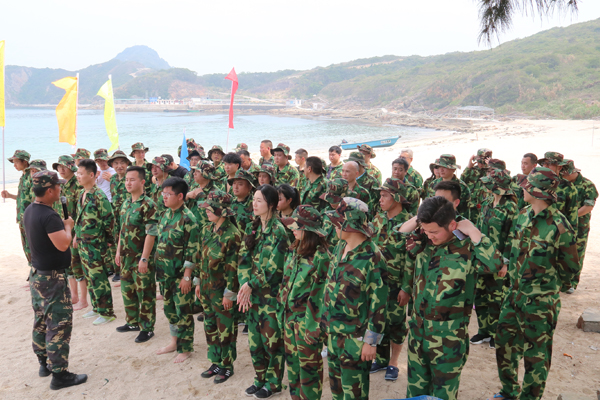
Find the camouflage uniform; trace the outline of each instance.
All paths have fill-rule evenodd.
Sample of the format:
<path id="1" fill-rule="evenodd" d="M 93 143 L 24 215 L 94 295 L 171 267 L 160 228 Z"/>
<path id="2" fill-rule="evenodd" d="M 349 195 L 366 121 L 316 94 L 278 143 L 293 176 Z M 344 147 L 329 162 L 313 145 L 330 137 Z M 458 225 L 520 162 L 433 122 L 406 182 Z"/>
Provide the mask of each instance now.
<path id="1" fill-rule="evenodd" d="M 357 181 L 353 189 L 349 189 L 346 183 L 347 190 L 346 191 L 346 196 L 349 197 L 355 198 L 366 203 L 368 206 L 371 202 L 371 197 L 368 191 L 359 184 Z"/>
<path id="2" fill-rule="evenodd" d="M 138 268 L 147 235 L 158 236 L 157 226 L 158 222 L 158 212 L 154 201 L 143 193 L 135 202 L 130 198 L 125 200 L 120 212 L 120 219 L 121 223 L 119 236 L 120 240 L 121 290 L 126 316 L 126 323 L 130 326 L 140 327 L 141 331 L 148 332 L 153 332 L 156 319 L 156 287 L 154 262 L 148 261 L 148 271 L 144 273 L 139 273 Z"/>
<path id="3" fill-rule="evenodd" d="M 151 183 L 151 187 L 147 194 L 154 202 L 157 208 L 159 218 L 162 215 L 166 209 L 162 196 L 162 188 L 160 184 L 155 183 Z M 154 157 L 152 164 L 158 166 L 164 173 L 166 170 L 166 165 L 167 161 L 162 157 Z"/>
<path id="4" fill-rule="evenodd" d="M 126 199 L 130 199 L 131 195 L 127 191 L 125 187 L 125 175 L 121 179 L 116 172 L 115 174 L 111 176 L 110 182 L 111 202 L 115 216 L 115 237 L 117 237 L 121 225 L 120 222 L 121 208 Z M 119 150 L 118 150 L 113 153 L 107 164 L 112 168 L 113 161 L 119 158 L 125 159 L 130 167 L 131 163 L 126 154 Z"/>
<path id="5" fill-rule="evenodd" d="M 21 237 L 22 247 L 29 265 L 31 266 L 31 255 L 25 232 L 25 229 L 22 220 L 23 214 L 25 210 L 33 200 L 32 185 L 32 181 L 30 173 L 26 170 L 24 170 L 19 180 L 16 202 L 16 221 L 18 224 Z M 29 162 L 30 160 L 30 154 L 23 150 L 16 150 L 13 156 L 7 159 L 9 162 L 14 163 L 14 159 L 20 159 Z"/>
<path id="6" fill-rule="evenodd" d="M 329 181 L 328 180 L 326 192 L 321 195 L 320 198 L 328 203 L 328 205 L 323 211 L 332 211 L 335 210 L 344 197 L 347 197 L 348 188 L 348 184 L 346 180 L 341 178 L 337 178 Z M 335 227 L 330 218 L 327 212 L 323 212 L 324 221 L 323 222 L 323 229 L 326 234 L 326 240 L 329 246 L 329 251 L 333 254 L 339 240 Z"/>
<path id="7" fill-rule="evenodd" d="M 513 230 L 509 269 L 514 272 L 515 277 L 512 281 L 512 288 L 503 303 L 495 340 L 497 365 L 502 388 L 500 394 L 506 398 L 535 399 L 542 398 L 552 359 L 552 341 L 557 322 L 561 304 L 559 291 L 569 289 L 572 276 L 578 269 L 578 262 L 575 232 L 564 215 L 553 204 L 535 215 L 531 206 L 520 211 Z M 538 167 L 531 171 L 526 181 L 522 182 L 522 187 L 535 198 L 556 202 L 557 177 L 550 169 Z M 525 374 L 521 391 L 518 381 L 518 365 L 521 358 L 525 360 Z"/>
<path id="8" fill-rule="evenodd" d="M 319 197 L 325 192 L 326 188 L 326 184 L 324 179 L 322 175 L 317 177 L 314 182 L 310 182 L 307 178 L 307 185 L 304 190 L 301 194 L 300 199 L 300 204 L 306 205 L 310 205 L 317 209 L 317 210 L 321 211 L 327 206 L 327 202 L 326 202 Z"/>
<path id="9" fill-rule="evenodd" d="M 411 185 L 412 185 L 420 191 L 420 190 L 423 186 L 423 179 L 420 173 L 417 171 L 411 166 L 410 165 L 405 178 Z"/>
<path id="10" fill-rule="evenodd" d="M 382 184 L 382 175 L 379 169 L 374 165 L 370 161 L 368 166 L 365 161 L 365 170 L 369 176 L 370 176 L 374 179 L 376 183 L 376 187 L 380 187 Z M 371 146 L 367 145 L 356 146 L 359 152 L 369 152 L 372 159 L 376 158 L 376 154 Z M 364 159 L 364 154 L 363 157 Z"/>
<path id="11" fill-rule="evenodd" d="M 245 180 L 250 183 L 251 189 L 252 189 L 250 193 L 244 200 L 240 201 L 234 197 L 231 208 L 235 214 L 235 218 L 238 227 L 243 234 L 249 234 L 251 230 L 252 221 L 254 217 L 252 203 L 252 193 L 257 184 L 253 175 L 242 169 L 238 169 L 234 178 L 228 180 L 229 185 L 233 185 L 233 182 L 237 179 Z"/>
<path id="12" fill-rule="evenodd" d="M 466 362 L 469 350 L 468 325 L 474 302 L 477 274 L 488 274 L 495 273 L 501 269 L 502 262 L 500 254 L 495 250 L 489 238 L 484 235 L 477 245 L 468 238 L 462 241 L 454 237 L 449 241 L 440 245 L 433 245 L 422 230 L 418 230 L 405 235 L 407 252 L 406 267 L 408 278 L 401 289 L 413 297 L 414 304 L 409 325 L 410 336 L 408 342 L 408 376 L 407 397 L 426 395 L 452 400 L 457 398 L 461 372 Z"/>
<path id="13" fill-rule="evenodd" d="M 342 178 L 342 174 L 343 162 L 341 162 L 338 166 L 334 166 L 330 164 L 326 169 L 326 180 L 329 181 L 335 179 L 340 179 Z"/>
<path id="14" fill-rule="evenodd" d="M 457 211 L 463 218 L 468 219 L 470 218 L 471 201 L 471 193 L 468 186 L 454 174 L 451 180 L 459 183 L 461 187 L 461 191 L 460 202 Z M 454 169 L 459 168 L 453 155 L 443 154 L 439 160 L 438 166 L 444 167 L 450 169 Z M 435 196 L 435 186 L 444 179 L 440 177 L 436 179 L 430 184 L 428 186 L 428 192 L 427 197 L 431 197 Z"/>
<path id="15" fill-rule="evenodd" d="M 345 242 L 340 242 L 328 273 L 327 283 L 325 288 L 323 320 L 328 334 L 328 359 L 330 387 L 333 399 L 367 399 L 369 392 L 369 379 L 370 361 L 361 361 L 362 346 L 375 346 L 381 343 L 385 328 L 388 290 L 382 279 L 382 273 L 386 270 L 385 259 L 378 247 L 371 238 L 373 234 L 372 224 L 368 222 L 366 203 L 346 196 L 335 211 L 328 212 L 332 221 L 344 231 L 363 233 L 367 239 L 344 256 Z"/>
<path id="16" fill-rule="evenodd" d="M 293 167 L 289 162 L 282 168 L 276 165 L 276 179 L 279 184 L 287 184 L 293 187 L 298 187 L 300 183 L 300 175 L 297 168 Z M 286 145 L 281 143 L 275 148 L 270 150 L 273 155 L 275 151 L 282 151 L 287 158 L 291 161 L 290 148 Z"/>
<path id="17" fill-rule="evenodd" d="M 520 210 L 529 204 L 525 202 L 522 188 L 520 186 L 520 181 L 527 178 L 527 175 L 519 174 L 518 174 L 512 177 L 512 189 L 515 194 L 517 198 L 517 206 L 518 210 Z"/>
<path id="18" fill-rule="evenodd" d="M 482 205 L 482 204 L 488 194 L 480 179 L 488 174 L 489 169 L 485 161 L 492 156 L 492 150 L 485 148 L 477 150 L 477 154 L 475 159 L 476 165 L 472 167 L 466 167 L 462 173 L 460 178 L 468 187 L 471 194 L 471 206 L 469 212 L 469 216 L 471 220 L 477 222 Z"/>
<path id="19" fill-rule="evenodd" d="M 152 182 L 152 172 L 151 174 L 152 167 L 152 163 L 147 161 L 144 158 L 144 162 L 140 166 L 146 170 L 145 184 L 144 185 L 145 193 L 148 194 L 150 193 Z M 149 148 L 144 146 L 142 142 L 138 142 L 131 146 L 132 150 L 130 157 L 134 158 L 134 161 L 132 165 L 137 165 L 135 160 L 134 150 L 142 150 L 147 153 L 149 150 Z"/>
<path id="20" fill-rule="evenodd" d="M 200 276 L 199 282 L 201 295 L 201 301 L 205 312 L 204 327 L 207 345 L 208 358 L 211 363 L 216 365 L 221 369 L 233 369 L 233 363 L 236 359 L 237 353 L 236 343 L 238 330 L 237 325 L 237 306 L 236 301 L 239 288 L 238 277 L 238 264 L 239 252 L 242 245 L 242 233 L 231 219 L 233 213 L 230 207 L 232 200 L 231 196 L 220 190 L 212 191 L 200 206 L 209 210 L 218 216 L 225 217 L 224 221 L 217 230 L 215 223 L 210 223 L 204 227 L 202 234 L 201 250 L 199 262 Z M 225 310 L 222 303 L 224 298 L 235 301 L 231 309 Z"/>
<path id="21" fill-rule="evenodd" d="M 200 169 L 202 175 L 205 179 L 209 179 L 210 181 L 194 199 L 191 199 L 186 202 L 186 206 L 190 209 L 196 218 L 196 222 L 201 233 L 204 227 L 210 223 L 207 216 L 205 209 L 199 206 L 205 202 L 207 197 L 210 192 L 219 189 L 216 184 L 214 173 L 215 173 L 215 167 L 207 161 L 202 160 L 197 166 L 191 167 L 191 171 L 193 174 L 196 170 Z"/>
<path id="22" fill-rule="evenodd" d="M 270 178 L 271 186 L 277 187 L 276 172 L 275 168 L 272 164 L 264 163 L 256 172 L 255 170 L 254 175 L 256 178 L 258 182 L 259 173 L 266 173 Z M 247 172 L 251 172 L 252 167 L 249 171 Z"/>
<path id="23" fill-rule="evenodd" d="M 190 290 L 187 294 L 183 294 L 179 286 L 184 276 L 185 269 L 195 269 L 199 249 L 198 228 L 194 214 L 183 205 L 175 210 L 167 208 L 161 217 L 158 228 L 158 234 L 156 243 L 155 258 L 156 276 L 164 290 L 164 312 L 169 324 L 171 336 L 176 337 L 177 349 L 178 353 L 193 352 L 194 321 L 192 307 L 194 300 L 194 291 Z"/>
<path id="24" fill-rule="evenodd" d="M 568 220 L 575 232 L 577 232 L 578 218 L 578 201 L 577 203 L 578 194 L 577 190 L 572 183 L 561 177 L 559 177 L 559 184 L 556 190 L 557 200 L 555 206 Z M 557 152 L 546 152 L 544 158 L 538 160 L 538 164 L 541 166 L 546 162 L 552 163 L 564 167 L 566 163 L 562 154 Z"/>
<path id="25" fill-rule="evenodd" d="M 421 199 L 426 199 L 424 198 L 430 197 L 430 188 L 432 188 L 432 186 L 433 182 L 437 179 L 434 170 L 439 163 L 441 159 L 437 158 L 434 163 L 430 163 L 429 167 L 432 174 L 431 176 L 426 179 L 423 183 L 421 190 Z"/>
<path id="26" fill-rule="evenodd" d="M 272 155 L 270 158 L 266 159 L 265 158 L 261 156 L 259 160 L 259 166 L 261 166 L 266 163 L 273 165 L 274 165 L 274 158 Z"/>
<path id="27" fill-rule="evenodd" d="M 357 151 L 355 152 L 351 152 L 348 159 L 344 160 L 344 162 L 348 162 L 352 161 L 356 162 L 359 166 L 364 168 L 363 174 L 356 178 L 356 183 L 365 190 L 368 196 L 368 200 L 363 199 L 365 198 L 355 196 L 349 193 L 348 196 L 358 198 L 358 199 L 367 203 L 369 210 L 373 215 L 377 212 L 379 205 L 379 193 L 373 189 L 381 186 L 381 182 L 379 182 L 368 173 L 367 166 L 364 160 L 364 156 L 361 152 Z"/>
<path id="28" fill-rule="evenodd" d="M 248 335 L 252 360 L 256 375 L 253 383 L 259 389 L 263 387 L 273 392 L 281 390 L 284 367 L 284 346 L 282 333 L 277 321 L 277 310 L 279 306 L 277 299 L 277 293 L 282 282 L 284 261 L 289 245 L 286 229 L 277 218 L 270 218 L 264 230 L 259 229 L 254 233 L 256 242 L 255 248 L 251 252 L 243 244 L 238 271 L 238 276 L 240 287 L 247 283 L 252 290 L 250 300 L 252 305 L 247 314 Z"/>

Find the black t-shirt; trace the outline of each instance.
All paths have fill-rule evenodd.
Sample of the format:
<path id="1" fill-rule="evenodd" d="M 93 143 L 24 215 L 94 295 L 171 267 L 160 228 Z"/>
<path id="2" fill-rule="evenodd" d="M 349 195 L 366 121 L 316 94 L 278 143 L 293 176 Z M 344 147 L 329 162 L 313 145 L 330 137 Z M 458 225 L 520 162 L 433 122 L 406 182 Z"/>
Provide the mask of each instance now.
<path id="1" fill-rule="evenodd" d="M 63 252 L 57 249 L 52 242 L 48 235 L 65 229 L 63 222 L 59 215 L 51 207 L 37 203 L 32 203 L 26 209 L 24 213 L 24 225 L 31 253 L 31 257 L 34 268 L 44 271 L 56 270 L 68 268 L 71 262 L 71 253 L 69 248 Z"/>
<path id="2" fill-rule="evenodd" d="M 188 172 L 188 171 L 186 168 L 179 166 L 178 165 L 177 169 L 173 170 L 169 172 L 169 175 L 177 177 L 184 178 Z"/>

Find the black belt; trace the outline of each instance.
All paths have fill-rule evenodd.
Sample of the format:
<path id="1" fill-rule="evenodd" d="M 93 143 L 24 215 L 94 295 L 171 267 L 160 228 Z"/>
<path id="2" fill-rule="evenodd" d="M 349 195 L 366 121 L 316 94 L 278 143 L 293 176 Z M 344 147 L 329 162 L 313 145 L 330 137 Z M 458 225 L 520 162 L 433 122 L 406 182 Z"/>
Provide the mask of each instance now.
<path id="1" fill-rule="evenodd" d="M 53 272 L 56 272 L 58 274 L 63 274 L 65 273 L 65 269 L 53 270 L 49 270 L 45 271 L 36 269 L 36 273 L 39 275 L 47 276 L 51 276 Z"/>

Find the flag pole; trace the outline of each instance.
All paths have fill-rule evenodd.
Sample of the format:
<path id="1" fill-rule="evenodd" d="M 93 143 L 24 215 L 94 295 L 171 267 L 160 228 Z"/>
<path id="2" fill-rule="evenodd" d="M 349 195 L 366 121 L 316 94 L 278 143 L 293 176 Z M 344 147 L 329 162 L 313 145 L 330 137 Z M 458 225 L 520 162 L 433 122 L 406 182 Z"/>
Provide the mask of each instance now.
<path id="1" fill-rule="evenodd" d="M 114 90 L 112 82 L 112 75 L 110 74 L 109 73 L 108 78 L 110 82 L 110 87 L 112 99 L 113 113 L 115 117 L 114 119 L 115 121 L 115 127 L 117 130 L 118 133 L 116 118 L 116 110 L 114 98 Z M 120 150 L 120 141 L 119 143 L 118 150 Z"/>
<path id="2" fill-rule="evenodd" d="M 76 74 L 77 88 L 77 93 L 76 106 L 75 125 L 75 144 L 72 149 L 76 149 L 77 147 L 77 123 L 78 107 L 79 87 L 79 73 Z"/>
<path id="3" fill-rule="evenodd" d="M 230 128 L 228 124 L 228 130 L 226 144 L 226 154 L 228 151 L 228 142 L 229 140 Z M 232 80 L 231 89 L 231 96 L 233 96 L 233 87 L 234 83 Z M 233 109 L 233 103 L 231 103 L 230 106 L 231 109 Z"/>
<path id="4" fill-rule="evenodd" d="M 5 176 L 6 167 L 5 169 L 5 128 L 6 127 L 2 126 L 2 151 L 3 177 L 3 191 L 7 190 L 6 189 L 5 184 L 6 181 Z M 3 203 L 5 203 L 7 199 L 3 198 Z"/>

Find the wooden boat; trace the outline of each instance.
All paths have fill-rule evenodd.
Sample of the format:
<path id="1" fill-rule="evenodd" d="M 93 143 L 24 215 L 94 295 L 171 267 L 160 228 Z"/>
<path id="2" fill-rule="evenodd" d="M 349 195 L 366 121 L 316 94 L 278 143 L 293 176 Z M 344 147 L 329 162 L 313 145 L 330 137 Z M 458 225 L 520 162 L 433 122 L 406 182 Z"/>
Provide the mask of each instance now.
<path id="1" fill-rule="evenodd" d="M 387 147 L 393 146 L 398 140 L 401 136 L 393 137 L 383 139 L 363 142 L 349 143 L 344 139 L 340 145 L 343 150 L 356 150 L 358 146 L 364 145 L 368 145 L 372 147 L 372 148 Z"/>

